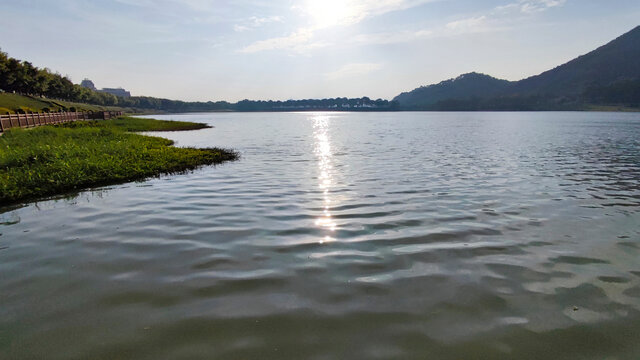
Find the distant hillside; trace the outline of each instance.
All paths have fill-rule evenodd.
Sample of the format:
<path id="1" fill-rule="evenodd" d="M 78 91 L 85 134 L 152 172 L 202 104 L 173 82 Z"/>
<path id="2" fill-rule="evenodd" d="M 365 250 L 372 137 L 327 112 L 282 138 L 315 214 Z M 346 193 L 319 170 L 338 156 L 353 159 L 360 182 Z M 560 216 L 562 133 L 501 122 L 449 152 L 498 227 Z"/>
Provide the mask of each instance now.
<path id="1" fill-rule="evenodd" d="M 509 93 L 520 94 L 578 95 L 591 86 L 606 86 L 618 81 L 640 79 L 640 25 L 634 29 L 605 45 L 587 54 L 579 57 L 565 64 L 543 73 L 520 81 L 515 84 Z"/>
<path id="2" fill-rule="evenodd" d="M 409 92 L 398 95 L 394 100 L 398 101 L 401 109 L 410 110 L 563 110 L 587 108 L 589 104 L 640 106 L 640 99 L 637 94 L 640 78 L 640 25 L 634 29 L 605 45 L 587 54 L 539 75 L 515 82 L 499 80 L 487 75 L 471 73 L 433 85 L 421 87 Z"/>
<path id="3" fill-rule="evenodd" d="M 506 80 L 497 79 L 491 76 L 474 72 L 461 75 L 457 78 L 444 81 L 434 85 L 424 86 L 416 89 L 410 92 L 403 93 L 394 98 L 394 101 L 398 101 L 403 109 L 420 109 L 427 108 L 441 101 L 451 99 L 463 99 L 477 97 L 486 97 L 499 95 L 505 91 L 512 83 Z"/>

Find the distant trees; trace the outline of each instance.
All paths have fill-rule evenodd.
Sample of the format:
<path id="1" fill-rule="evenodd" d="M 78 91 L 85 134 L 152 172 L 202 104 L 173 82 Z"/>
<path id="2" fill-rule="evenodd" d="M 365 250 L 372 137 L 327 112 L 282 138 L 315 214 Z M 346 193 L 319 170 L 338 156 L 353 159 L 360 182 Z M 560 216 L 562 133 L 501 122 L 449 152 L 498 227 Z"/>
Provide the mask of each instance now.
<path id="1" fill-rule="evenodd" d="M 153 109 L 173 112 L 184 111 L 206 111 L 226 109 L 231 109 L 231 104 L 224 102 L 199 102 L 191 103 L 146 97 L 138 97 L 122 98 L 108 93 L 96 91 L 72 83 L 69 78 L 52 72 L 48 69 L 41 69 L 34 66 L 29 62 L 9 57 L 7 53 L 0 51 L 0 90 L 31 96 L 37 96 L 55 99 L 105 106 L 116 106 L 147 109 Z"/>
<path id="2" fill-rule="evenodd" d="M 5 53 L 0 50 L 0 89 L 9 92 L 13 92 L 25 95 L 44 96 L 55 99 L 68 100 L 72 101 L 76 100 L 76 86 L 66 77 L 53 73 L 47 69 L 40 69 L 34 66 L 30 62 L 22 61 L 10 57 Z"/>
<path id="3" fill-rule="evenodd" d="M 640 107 L 640 79 L 634 80 L 624 80 L 618 81 L 606 86 L 592 85 L 586 89 L 583 95 L 587 102 L 594 104 L 607 105 L 621 105 L 635 107 Z"/>
<path id="4" fill-rule="evenodd" d="M 0 51 L 0 89 L 9 92 L 13 92 L 25 95 L 105 106 L 117 106 L 138 109 L 150 109 L 171 112 L 188 112 L 229 110 L 242 111 L 280 111 L 303 110 L 348 110 L 352 111 L 381 110 L 398 110 L 398 103 L 380 99 L 374 100 L 367 97 L 350 99 L 346 98 L 275 101 L 258 101 L 244 100 L 234 104 L 225 101 L 213 102 L 187 102 L 141 96 L 123 98 L 108 93 L 96 91 L 72 83 L 68 77 L 52 72 L 48 69 L 40 69 L 28 62 L 9 57 L 7 53 Z"/>
<path id="5" fill-rule="evenodd" d="M 361 98 L 341 98 L 319 99 L 292 100 L 282 101 L 259 101 L 243 100 L 233 105 L 233 109 L 239 111 L 286 111 L 325 110 L 342 111 L 346 110 L 351 111 L 367 111 L 398 110 L 398 103 L 380 99 L 372 100 L 366 96 Z"/>

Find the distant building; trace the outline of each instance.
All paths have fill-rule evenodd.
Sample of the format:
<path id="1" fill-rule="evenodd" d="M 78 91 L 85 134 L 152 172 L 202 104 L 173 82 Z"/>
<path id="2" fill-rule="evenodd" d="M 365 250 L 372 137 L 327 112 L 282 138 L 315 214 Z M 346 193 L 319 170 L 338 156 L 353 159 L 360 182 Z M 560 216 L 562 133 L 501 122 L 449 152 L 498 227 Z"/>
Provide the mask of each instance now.
<path id="1" fill-rule="evenodd" d="M 85 88 L 95 91 L 108 93 L 120 97 L 131 97 L 131 96 L 130 92 L 122 88 L 104 88 L 100 90 L 97 89 L 94 84 L 90 79 L 85 78 L 81 83 L 80 85 Z"/>
<path id="2" fill-rule="evenodd" d="M 93 82 L 90 80 L 86 78 L 81 82 L 81 84 L 80 85 L 85 88 L 95 91 L 97 91 L 97 90 Z"/>
<path id="3" fill-rule="evenodd" d="M 122 88 L 102 88 L 104 89 L 100 90 L 99 91 L 107 93 L 112 94 L 119 97 L 131 97 L 131 96 L 130 92 Z"/>

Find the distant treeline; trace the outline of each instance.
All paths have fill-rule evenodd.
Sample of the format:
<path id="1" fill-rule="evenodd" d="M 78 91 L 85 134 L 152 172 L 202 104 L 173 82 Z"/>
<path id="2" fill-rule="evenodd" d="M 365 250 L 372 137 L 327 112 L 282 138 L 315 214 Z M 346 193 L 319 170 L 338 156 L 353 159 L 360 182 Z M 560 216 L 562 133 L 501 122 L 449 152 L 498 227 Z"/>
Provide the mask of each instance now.
<path id="1" fill-rule="evenodd" d="M 355 99 L 340 98 L 317 100 L 259 101 L 244 100 L 234 104 L 225 101 L 211 102 L 188 102 L 142 96 L 120 97 L 108 93 L 95 91 L 73 83 L 68 77 L 55 73 L 48 69 L 42 69 L 34 66 L 29 62 L 9 57 L 7 53 L 0 51 L 0 90 L 21 94 L 95 105 L 173 112 L 239 111 L 263 111 L 346 110 L 352 111 L 357 110 L 363 111 L 372 110 L 398 110 L 398 102 L 390 102 L 382 99 L 372 100 L 366 97 Z"/>
<path id="2" fill-rule="evenodd" d="M 399 110 L 398 102 L 385 100 L 381 99 L 373 100 L 367 97 L 361 98 L 343 98 L 321 99 L 294 100 L 282 101 L 257 101 L 243 100 L 233 105 L 235 111 L 294 111 L 317 110 L 352 111 L 368 111 L 391 110 Z"/>
<path id="3" fill-rule="evenodd" d="M 622 106 L 630 108 L 640 108 L 640 80 L 623 80 L 606 86 L 591 85 L 582 93 L 576 96 L 528 95 L 502 96 L 485 98 L 475 97 L 464 99 L 453 99 L 443 100 L 416 110 L 443 111 L 556 111 L 581 110 L 590 105 L 609 106 Z"/>
<path id="4" fill-rule="evenodd" d="M 52 99 L 65 100 L 100 105 L 114 106 L 119 104 L 119 98 L 110 94 L 93 91 L 74 84 L 68 78 L 57 73 L 54 73 L 48 69 L 41 69 L 34 66 L 29 62 L 15 59 L 0 50 L 0 90 L 27 95 L 46 97 Z"/>

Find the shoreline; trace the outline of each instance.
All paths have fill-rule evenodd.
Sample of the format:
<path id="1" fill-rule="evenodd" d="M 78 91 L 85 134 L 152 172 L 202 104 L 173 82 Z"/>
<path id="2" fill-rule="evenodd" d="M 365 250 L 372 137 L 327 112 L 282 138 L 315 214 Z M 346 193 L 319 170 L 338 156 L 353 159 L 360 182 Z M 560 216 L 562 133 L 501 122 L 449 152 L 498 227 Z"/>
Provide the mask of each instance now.
<path id="1" fill-rule="evenodd" d="M 206 165 L 214 165 L 239 159 L 239 154 L 233 150 L 216 148 L 185 148 L 172 146 L 174 141 L 164 138 L 138 134 L 135 132 L 172 131 L 185 131 L 211 128 L 206 124 L 125 117 L 110 120 L 84 121 L 26 129 L 9 129 L 0 139 L 0 206 L 12 205 L 90 188 L 142 180 L 163 175 L 187 172 Z"/>

